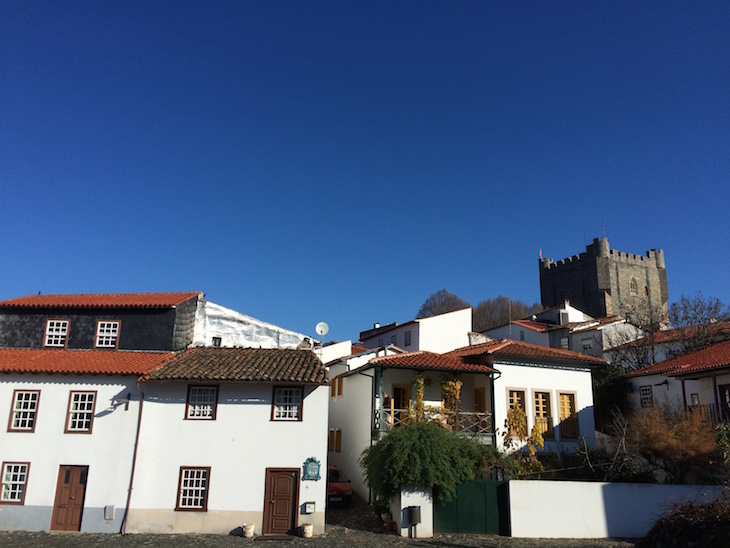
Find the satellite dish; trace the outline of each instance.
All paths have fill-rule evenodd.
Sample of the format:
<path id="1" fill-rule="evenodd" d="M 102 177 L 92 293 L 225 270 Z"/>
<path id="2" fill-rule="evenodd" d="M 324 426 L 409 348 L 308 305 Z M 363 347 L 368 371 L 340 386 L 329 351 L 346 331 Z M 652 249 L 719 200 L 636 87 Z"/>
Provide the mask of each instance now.
<path id="1" fill-rule="evenodd" d="M 323 336 L 327 334 L 329 330 L 329 327 L 327 323 L 323 322 L 319 322 L 316 326 L 315 329 L 317 334 L 321 336 Z"/>

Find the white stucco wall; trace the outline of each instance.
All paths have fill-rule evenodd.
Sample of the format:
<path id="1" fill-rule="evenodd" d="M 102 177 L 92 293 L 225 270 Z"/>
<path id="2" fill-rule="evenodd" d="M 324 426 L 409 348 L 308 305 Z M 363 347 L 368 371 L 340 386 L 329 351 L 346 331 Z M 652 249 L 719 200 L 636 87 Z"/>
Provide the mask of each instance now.
<path id="1" fill-rule="evenodd" d="M 419 328 L 419 334 L 418 349 L 439 353 L 446 352 L 469 345 L 468 333 L 472 330 L 472 308 L 460 310 L 418 320 Z"/>
<path id="2" fill-rule="evenodd" d="M 640 538 L 646 535 L 654 523 L 676 503 L 689 501 L 710 502 L 722 494 L 722 486 L 696 486 L 589 482 L 514 480 L 509 482 L 511 533 L 513 537 L 548 538 Z"/>
<path id="3" fill-rule="evenodd" d="M 595 425 L 593 405 L 591 374 L 589 370 L 562 369 L 558 368 L 510 364 L 495 362 L 494 367 L 502 374 L 494 381 L 495 424 L 502 432 L 508 407 L 508 389 L 525 390 L 528 432 L 534 427 L 534 391 L 546 391 L 550 393 L 551 414 L 555 426 L 559 425 L 558 393 L 563 392 L 575 393 L 575 404 L 578 417 L 579 436 L 584 438 L 589 447 L 595 447 Z M 574 439 L 561 439 L 546 439 L 544 449 L 557 452 L 574 451 L 579 442 Z M 497 440 L 498 446 L 502 442 L 503 436 L 499 435 Z"/>
<path id="4" fill-rule="evenodd" d="M 547 332 L 540 332 L 515 324 L 497 327 L 483 332 L 490 338 L 499 339 L 505 338 L 518 341 L 523 341 L 527 343 L 550 347 L 549 336 Z M 520 338 L 522 333 L 524 338 Z"/>
<path id="5" fill-rule="evenodd" d="M 254 523 L 256 532 L 261 532 L 263 523 L 265 476 L 266 468 L 291 468 L 300 470 L 298 506 L 307 501 L 315 501 L 316 514 L 298 517 L 297 523 L 313 523 L 315 535 L 323 533 L 326 487 L 328 386 L 305 387 L 301 421 L 271 421 L 273 387 L 269 384 L 220 383 L 216 420 L 184 420 L 187 389 L 186 383 L 145 383 L 142 389 L 145 393 L 142 430 L 127 532 L 184 533 L 189 532 L 226 534 L 244 523 Z M 207 512 L 175 512 L 180 466 L 211 467 Z M 311 456 L 320 461 L 322 478 L 318 481 L 301 481 L 303 463 Z"/>
<path id="6" fill-rule="evenodd" d="M 6 427 L 0 428 L 0 460 L 4 462 L 30 462 L 24 505 L 0 504 L 0 530 L 48 531 L 50 527 L 59 470 L 62 465 L 89 466 L 80 532 L 95 532 L 112 533 L 119 532 L 127 497 L 140 398 L 133 377 L 93 375 L 36 375 L 4 374 L 0 379 L 0 410 L 11 411 L 14 390 L 40 390 L 35 432 L 8 432 Z M 91 433 L 65 433 L 70 391 L 97 391 L 95 413 Z M 124 404 L 114 406 L 113 398 L 126 398 L 129 392 L 132 400 L 126 411 Z M 104 520 L 104 508 L 107 504 L 115 506 L 114 519 Z"/>
<path id="7" fill-rule="evenodd" d="M 433 538 L 433 498 L 432 489 L 428 487 L 406 486 L 402 488 L 400 493 L 395 496 L 390 506 L 390 511 L 396 524 L 396 529 L 401 536 L 411 538 Z M 420 507 L 420 523 L 414 524 L 409 523 L 408 518 L 408 507 Z"/>
<path id="8" fill-rule="evenodd" d="M 630 401 L 634 409 L 641 409 L 641 400 L 640 393 L 642 386 L 651 386 L 654 406 L 664 406 L 669 405 L 681 408 L 684 406 L 684 401 L 681 379 L 657 374 L 629 378 L 630 394 Z M 685 381 L 686 405 L 692 405 L 692 394 L 698 394 L 700 405 L 708 405 L 717 403 L 712 377 L 699 379 Z M 716 376 L 716 385 L 730 384 L 730 374 Z"/>

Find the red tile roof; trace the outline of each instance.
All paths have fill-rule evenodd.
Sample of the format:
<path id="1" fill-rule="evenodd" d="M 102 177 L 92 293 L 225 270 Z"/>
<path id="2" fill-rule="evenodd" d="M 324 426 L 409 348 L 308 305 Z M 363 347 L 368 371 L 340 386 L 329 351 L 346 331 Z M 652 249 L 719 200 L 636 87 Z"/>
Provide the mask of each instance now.
<path id="1" fill-rule="evenodd" d="M 369 363 L 374 365 L 410 369 L 435 370 L 460 372 L 491 373 L 495 370 L 487 365 L 479 364 L 468 364 L 459 358 L 425 351 L 416 351 L 402 354 L 377 357 L 372 359 Z"/>
<path id="2" fill-rule="evenodd" d="M 149 373 L 146 378 L 150 380 L 176 380 L 272 382 L 287 382 L 303 384 L 325 384 L 329 383 L 327 370 L 314 353 L 308 350 L 248 348 L 230 348 L 196 347 L 179 353 L 162 367 Z"/>
<path id="3" fill-rule="evenodd" d="M 651 365 L 644 368 L 627 374 L 626 377 L 635 377 L 656 374 L 662 374 L 668 376 L 672 376 L 681 375 L 730 367 L 730 341 L 725 341 L 715 344 L 707 348 L 679 356 L 675 358 Z"/>
<path id="4" fill-rule="evenodd" d="M 604 359 L 582 354 L 573 351 L 553 348 L 503 338 L 503 339 L 457 349 L 445 354 L 457 357 L 477 356 L 486 354 L 498 357 L 518 357 L 532 359 L 543 359 L 604 365 L 608 362 Z"/>
<path id="5" fill-rule="evenodd" d="M 137 293 L 115 294 L 89 294 L 33 295 L 6 300 L 0 302 L 0 308 L 36 308 L 59 307 L 82 308 L 171 308 L 181 304 L 186 301 L 202 294 L 201 292 L 170 292 L 168 293 Z"/>
<path id="6" fill-rule="evenodd" d="M 147 352 L 125 351 L 91 350 L 32 349 L 1 348 L 0 353 L 0 373 L 43 373 L 76 374 L 142 375 L 161 365 L 165 361 L 174 355 L 170 352 Z"/>

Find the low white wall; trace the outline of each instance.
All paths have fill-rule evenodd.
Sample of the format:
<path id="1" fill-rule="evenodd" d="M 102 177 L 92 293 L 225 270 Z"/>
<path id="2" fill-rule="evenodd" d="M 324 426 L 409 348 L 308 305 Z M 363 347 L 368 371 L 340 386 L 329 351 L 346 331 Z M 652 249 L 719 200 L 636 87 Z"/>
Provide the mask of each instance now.
<path id="1" fill-rule="evenodd" d="M 676 503 L 690 501 L 710 502 L 722 494 L 722 486 L 699 486 L 557 481 L 537 481 L 519 480 L 509 481 L 511 536 L 537 538 L 639 538 L 645 536 L 656 521 L 660 518 Z"/>
<path id="2" fill-rule="evenodd" d="M 397 530 L 401 536 L 412 538 L 433 538 L 433 500 L 432 489 L 427 487 L 403 487 L 400 493 L 391 502 L 390 509 L 394 522 L 395 520 Z M 412 526 L 408 521 L 407 508 L 413 506 L 420 507 L 420 512 L 421 522 Z"/>

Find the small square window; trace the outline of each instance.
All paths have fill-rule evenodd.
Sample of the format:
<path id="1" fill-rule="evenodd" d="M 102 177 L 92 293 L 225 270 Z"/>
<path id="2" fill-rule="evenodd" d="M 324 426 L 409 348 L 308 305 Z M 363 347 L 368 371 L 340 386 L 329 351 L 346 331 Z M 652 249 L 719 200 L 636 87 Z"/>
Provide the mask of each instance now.
<path id="1" fill-rule="evenodd" d="M 8 431 L 16 431 L 33 432 L 35 428 L 38 406 L 40 395 L 40 391 L 36 390 L 32 391 L 22 391 L 16 390 L 14 393 L 9 426 Z"/>
<path id="2" fill-rule="evenodd" d="M 582 344 L 582 349 L 585 350 L 591 350 L 593 347 L 593 342 L 591 338 L 586 338 L 581 340 Z"/>
<path id="3" fill-rule="evenodd" d="M 210 467 L 195 468 L 189 467 L 181 467 L 180 471 L 178 493 L 176 510 L 181 511 L 207 511 L 208 492 L 210 472 Z"/>
<path id="4" fill-rule="evenodd" d="M 640 402 L 642 408 L 653 407 L 653 391 L 652 386 L 640 386 Z"/>
<path id="5" fill-rule="evenodd" d="M 404 344 L 406 347 L 411 345 L 411 331 L 406 331 L 404 335 Z"/>
<path id="6" fill-rule="evenodd" d="M 69 320 L 49 319 L 46 324 L 46 330 L 44 340 L 44 346 L 49 347 L 65 348 L 67 343 L 67 339 L 69 324 Z"/>
<path id="7" fill-rule="evenodd" d="M 120 323 L 119 321 L 113 321 L 101 320 L 97 322 L 96 339 L 95 347 L 100 348 L 116 348 L 118 339 Z"/>
<path id="8" fill-rule="evenodd" d="M 212 337 L 212 346 L 217 348 L 220 347 L 221 347 L 222 342 L 222 338 L 220 337 Z"/>
<path id="9" fill-rule="evenodd" d="M 66 433 L 91 433 L 93 424 L 94 413 L 96 396 L 96 392 L 81 392 L 71 391 L 69 399 L 69 405 L 67 417 L 66 428 Z"/>
<path id="10" fill-rule="evenodd" d="M 186 410 L 186 419 L 199 420 L 215 420 L 217 407 L 217 387 L 213 386 L 189 386 Z"/>
<path id="11" fill-rule="evenodd" d="M 24 500 L 30 463 L 24 463 L 4 462 L 2 466 L 2 492 L 0 496 L 0 502 L 8 504 L 24 504 Z"/>
<path id="12" fill-rule="evenodd" d="M 272 414 L 272 420 L 281 421 L 299 421 L 302 417 L 302 388 L 274 388 L 274 398 Z"/>

